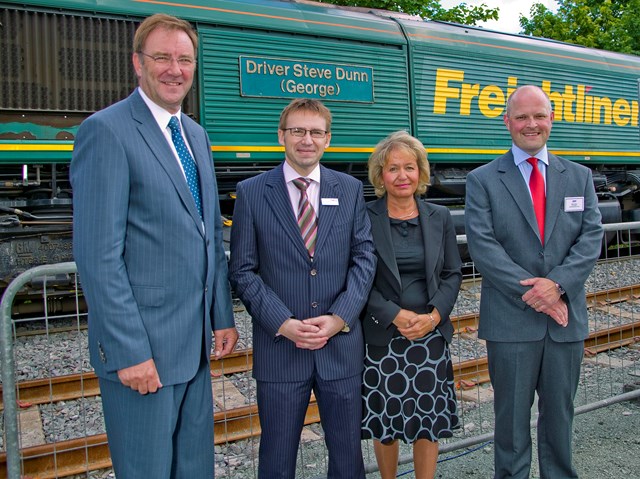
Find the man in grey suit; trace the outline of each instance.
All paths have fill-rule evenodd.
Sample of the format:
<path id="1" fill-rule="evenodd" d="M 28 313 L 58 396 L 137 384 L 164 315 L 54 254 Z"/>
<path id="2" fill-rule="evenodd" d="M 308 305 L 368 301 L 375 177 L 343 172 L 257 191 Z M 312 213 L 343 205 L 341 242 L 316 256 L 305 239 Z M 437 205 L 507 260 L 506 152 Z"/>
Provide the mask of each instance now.
<path id="1" fill-rule="evenodd" d="M 92 364 L 99 379 L 109 446 L 117 478 L 154 478 L 211 479 L 214 473 L 213 408 L 209 363 L 213 328 L 215 339 L 215 356 L 220 358 L 234 350 L 237 339 L 232 310 L 215 177 L 208 137 L 204 129 L 181 112 L 182 101 L 191 87 L 195 71 L 197 36 L 188 23 L 165 14 L 148 17 L 135 32 L 132 61 L 140 86 L 128 98 L 89 117 L 78 130 L 71 167 L 71 178 L 74 196 L 74 253 L 89 311 L 89 345 Z"/>
<path id="2" fill-rule="evenodd" d="M 360 423 L 362 418 L 361 379 L 364 346 L 359 315 L 366 301 L 372 282 L 376 263 L 369 220 L 365 210 L 362 183 L 352 177 L 323 167 L 319 162 L 331 138 L 331 113 L 318 100 L 298 99 L 290 103 L 282 112 L 278 132 L 279 143 L 285 147 L 285 161 L 274 169 L 238 184 L 231 236 L 230 276 L 232 285 L 253 318 L 254 376 L 257 381 L 257 400 L 262 431 L 259 454 L 259 478 L 295 478 L 297 450 L 311 391 L 315 392 L 329 454 L 329 478 L 364 479 L 364 469 L 360 446 Z"/>
<path id="3" fill-rule="evenodd" d="M 513 140 L 511 151 L 470 173 L 467 178 L 465 219 L 469 250 L 482 279 L 479 336 L 487 341 L 489 372 L 494 390 L 495 430 L 495 478 L 529 478 L 531 458 L 530 413 L 536 391 L 538 395 L 538 455 L 541 479 L 577 478 L 572 462 L 573 402 L 578 384 L 584 341 L 588 334 L 587 311 L 584 285 L 600 252 L 602 232 L 596 194 L 589 169 L 549 153 L 546 144 L 552 127 L 553 113 L 548 96 L 538 86 L 528 85 L 517 89 L 508 99 L 504 120 Z"/>

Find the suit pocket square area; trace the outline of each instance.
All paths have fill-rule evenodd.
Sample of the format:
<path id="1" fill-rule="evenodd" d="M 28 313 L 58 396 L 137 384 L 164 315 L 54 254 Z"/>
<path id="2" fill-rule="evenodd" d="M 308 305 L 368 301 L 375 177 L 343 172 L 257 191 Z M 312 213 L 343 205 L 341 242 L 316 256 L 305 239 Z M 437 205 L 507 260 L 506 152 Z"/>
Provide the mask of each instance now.
<path id="1" fill-rule="evenodd" d="M 165 300 L 165 287 L 147 286 L 138 286 L 132 285 L 133 294 L 139 306 L 146 307 L 159 307 L 163 305 Z"/>

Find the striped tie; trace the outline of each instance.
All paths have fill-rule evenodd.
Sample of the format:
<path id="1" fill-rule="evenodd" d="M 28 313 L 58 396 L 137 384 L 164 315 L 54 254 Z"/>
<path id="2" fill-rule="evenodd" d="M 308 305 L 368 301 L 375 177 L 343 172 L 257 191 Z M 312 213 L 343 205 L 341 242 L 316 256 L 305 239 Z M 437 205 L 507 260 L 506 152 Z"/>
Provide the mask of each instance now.
<path id="1" fill-rule="evenodd" d="M 317 238 L 317 216 L 307 196 L 307 189 L 312 180 L 301 177 L 296 179 L 292 180 L 294 185 L 300 190 L 300 198 L 298 206 L 298 214 L 297 219 L 303 240 L 310 256 L 313 257 Z"/>

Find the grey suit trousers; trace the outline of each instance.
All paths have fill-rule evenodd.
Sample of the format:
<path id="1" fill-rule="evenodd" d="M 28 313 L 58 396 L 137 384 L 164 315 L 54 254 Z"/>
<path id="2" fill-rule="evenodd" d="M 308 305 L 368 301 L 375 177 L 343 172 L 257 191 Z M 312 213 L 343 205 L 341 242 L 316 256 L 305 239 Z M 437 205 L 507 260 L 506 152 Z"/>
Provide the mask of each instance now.
<path id="1" fill-rule="evenodd" d="M 548 334 L 542 340 L 527 342 L 505 342 L 487 341 L 488 362 L 492 385 L 494 389 L 494 407 L 496 419 L 495 434 L 495 479 L 529 479 L 532 450 L 530 427 L 531 411 L 536 391 L 538 395 L 538 455 L 541 479 L 565 479 L 578 477 L 572 465 L 571 445 L 572 441 L 574 409 L 573 402 L 577 389 L 583 352 L 583 341 L 561 343 L 553 341 Z"/>

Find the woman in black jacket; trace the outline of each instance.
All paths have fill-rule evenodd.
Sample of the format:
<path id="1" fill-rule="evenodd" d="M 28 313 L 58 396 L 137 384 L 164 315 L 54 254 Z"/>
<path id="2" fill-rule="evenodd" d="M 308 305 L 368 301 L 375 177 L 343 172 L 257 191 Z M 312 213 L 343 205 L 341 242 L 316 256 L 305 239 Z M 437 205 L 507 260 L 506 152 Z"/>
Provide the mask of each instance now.
<path id="1" fill-rule="evenodd" d="M 363 438 L 374 440 L 374 448 L 382 479 L 396 477 L 400 440 L 413 444 L 415 478 L 434 478 L 438 453 L 438 438 L 452 437 L 452 430 L 459 426 L 453 382 L 453 372 L 448 343 L 452 340 L 453 329 L 449 316 L 454 306 L 462 279 L 461 265 L 452 218 L 447 208 L 429 203 L 419 198 L 426 190 L 430 177 L 425 148 L 420 141 L 402 130 L 392 134 L 377 145 L 369 160 L 369 178 L 380 198 L 367 205 L 378 258 L 376 277 L 363 317 L 366 350 L 363 392 L 364 407 Z"/>

